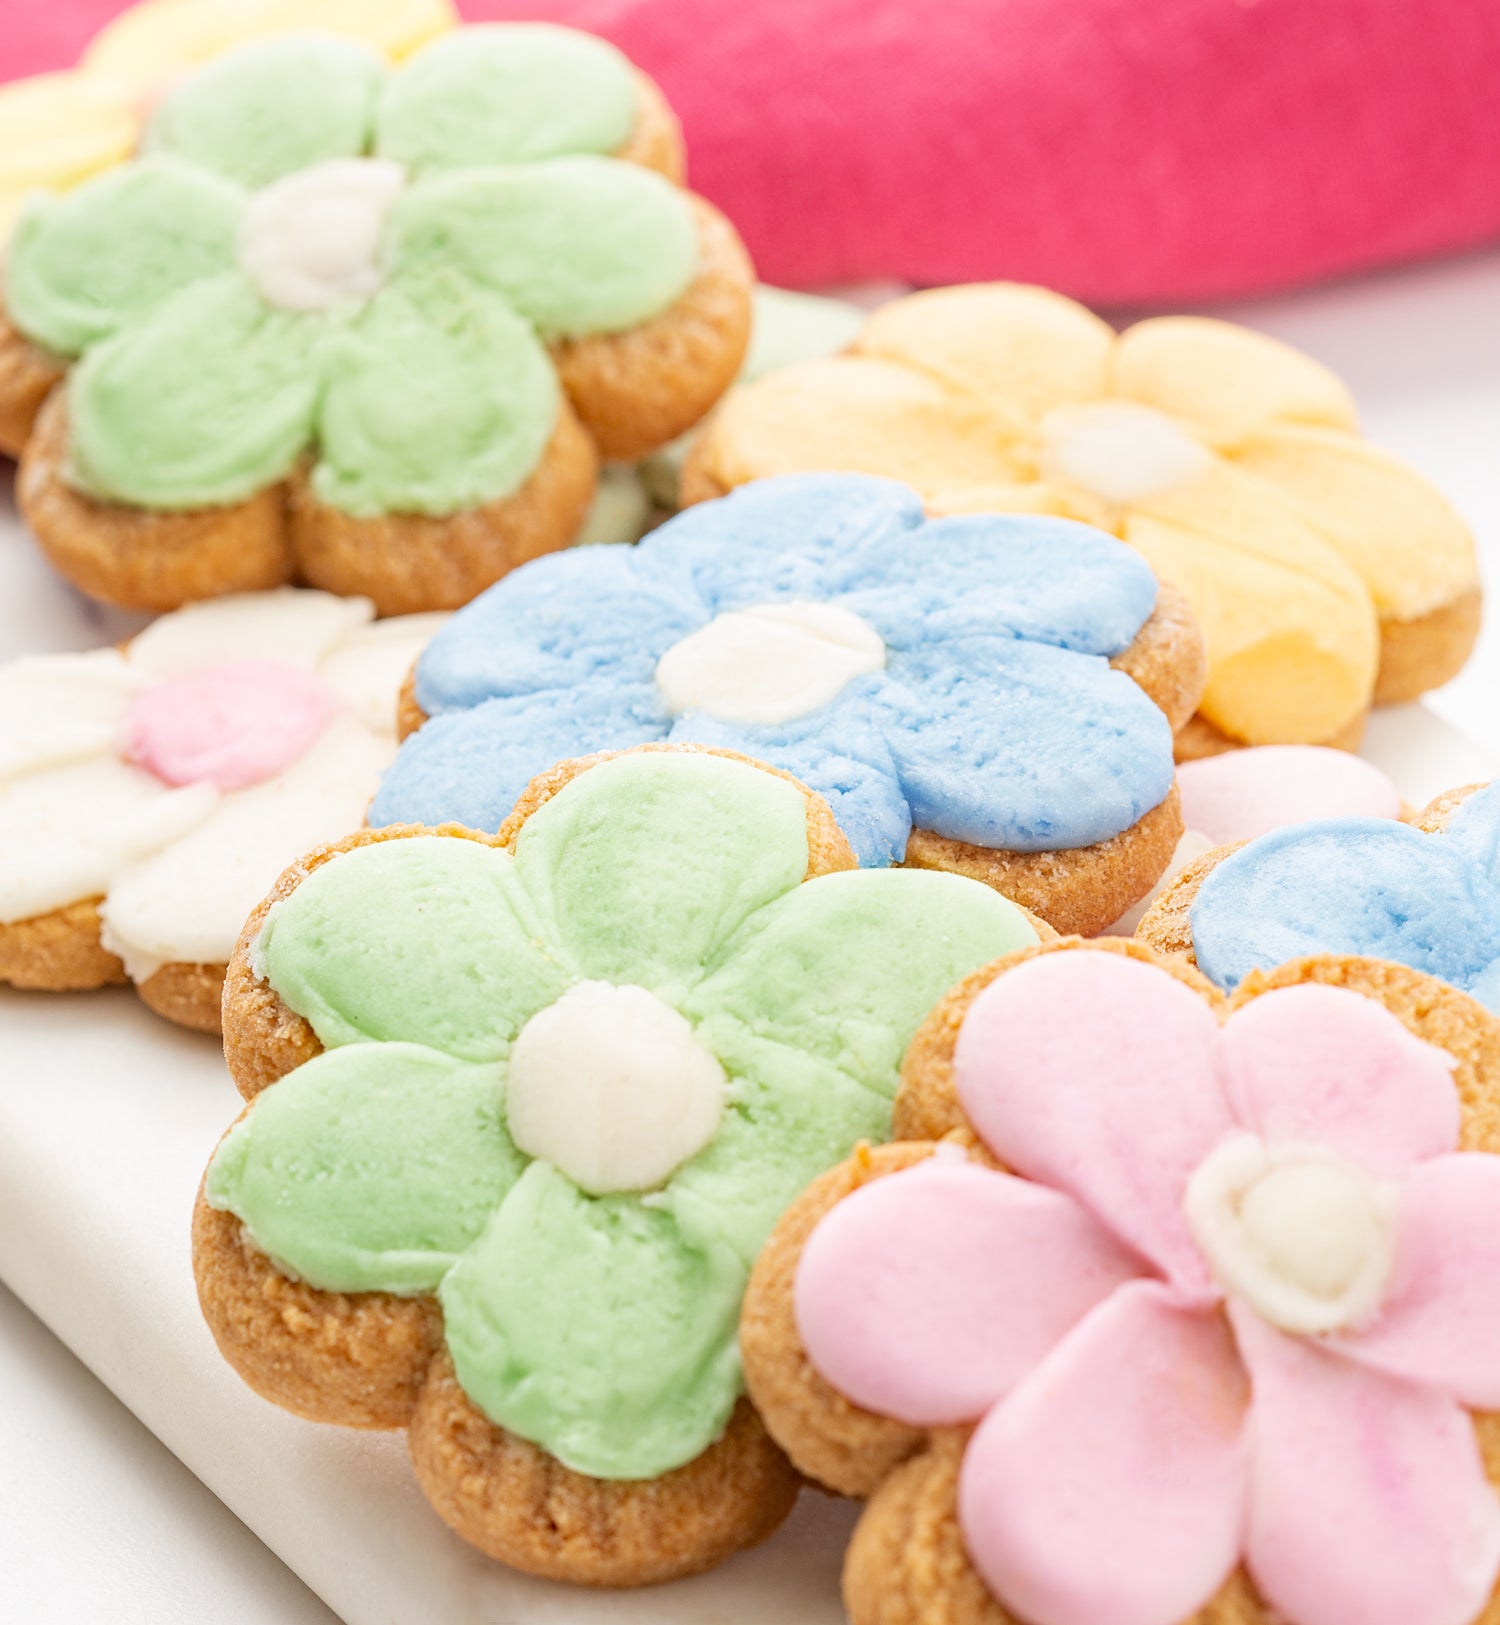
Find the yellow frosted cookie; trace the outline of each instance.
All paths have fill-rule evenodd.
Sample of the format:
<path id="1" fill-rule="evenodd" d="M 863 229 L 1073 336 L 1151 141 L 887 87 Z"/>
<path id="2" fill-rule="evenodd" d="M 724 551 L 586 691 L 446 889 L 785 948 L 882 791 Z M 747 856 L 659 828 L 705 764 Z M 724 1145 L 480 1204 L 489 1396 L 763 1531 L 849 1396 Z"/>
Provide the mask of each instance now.
<path id="1" fill-rule="evenodd" d="M 1187 755 L 1244 743 L 1355 741 L 1369 703 L 1409 700 L 1457 672 L 1478 632 L 1479 591 L 1473 541 L 1463 521 L 1426 481 L 1360 436 L 1349 391 L 1326 367 L 1276 340 L 1224 322 L 1190 317 L 1149 319 L 1120 334 L 1079 305 L 1040 288 L 996 283 L 934 290 L 899 300 L 873 314 L 848 354 L 766 377 L 725 403 L 689 468 L 685 494 L 695 500 L 769 473 L 832 468 L 887 474 L 917 486 L 933 512 L 1024 511 L 1065 515 L 1106 527 L 1130 542 L 1186 593 L 1209 641 L 1210 678 L 1198 719 L 1183 737 Z"/>

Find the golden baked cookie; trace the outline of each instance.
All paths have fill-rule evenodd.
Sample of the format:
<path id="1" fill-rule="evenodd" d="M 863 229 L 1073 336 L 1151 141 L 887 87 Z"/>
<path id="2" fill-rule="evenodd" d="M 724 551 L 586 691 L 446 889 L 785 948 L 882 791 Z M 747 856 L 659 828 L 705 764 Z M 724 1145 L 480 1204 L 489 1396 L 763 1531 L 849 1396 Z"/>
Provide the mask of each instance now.
<path id="1" fill-rule="evenodd" d="M 0 444 L 21 455 L 20 508 L 57 567 L 92 595 L 133 608 L 168 610 L 194 598 L 297 580 L 373 599 L 382 615 L 455 607 L 525 559 L 572 542 L 591 509 L 600 458 L 638 457 L 699 421 L 733 380 L 748 341 L 751 272 L 738 236 L 718 212 L 682 189 L 681 133 L 659 92 L 602 40 L 545 24 L 492 24 L 446 31 L 389 68 L 370 45 L 341 33 L 266 33 L 187 72 L 157 101 L 137 158 L 24 210 L 7 250 L 0 336 Z"/>
<path id="2" fill-rule="evenodd" d="M 1210 670 L 1197 723 L 1180 738 L 1180 755 L 1193 757 L 1244 743 L 1356 744 L 1368 706 L 1412 699 L 1455 674 L 1470 652 L 1479 626 L 1480 592 L 1473 540 L 1459 515 L 1418 475 L 1362 438 L 1347 388 L 1312 358 L 1247 329 L 1199 317 L 1152 318 L 1119 334 L 1082 307 L 1043 288 L 987 283 L 918 293 L 877 310 L 846 355 L 786 370 L 734 393 L 694 451 L 684 478 L 685 500 L 701 500 L 768 473 L 832 469 L 883 473 L 916 485 L 934 513 L 1006 511 L 1065 515 L 1105 527 L 1140 549 L 1158 573 L 1184 591 L 1206 633 Z"/>
<path id="3" fill-rule="evenodd" d="M 862 1149 L 814 1183 L 777 1225 L 755 1265 L 741 1318 L 748 1391 L 775 1439 L 813 1480 L 868 1502 L 844 1562 L 844 1599 L 854 1625 L 1100 1625 L 1334 1625 L 1426 1619 L 1488 1625 L 1500 1604 L 1500 1447 L 1493 1421 L 1500 1394 L 1492 1341 L 1500 1322 L 1500 1022 L 1469 997 L 1400 965 L 1318 955 L 1249 978 L 1229 1000 L 1189 966 L 1135 941 L 1066 939 L 1019 952 L 968 977 L 939 1003 L 906 1054 L 893 1145 Z"/>
<path id="4" fill-rule="evenodd" d="M 444 620 L 441 616 L 400 617 L 375 625 L 370 601 L 282 588 L 223 597 L 164 616 L 122 647 L 21 659 L 0 668 L 0 705 L 8 721 L 0 759 L 0 980 L 22 988 L 60 993 L 131 981 L 148 1007 L 182 1025 L 218 1033 L 224 969 L 245 917 L 292 857 L 357 825 L 395 748 L 396 690 L 415 653 Z"/>
<path id="5" fill-rule="evenodd" d="M 562 755 L 662 738 L 728 747 L 792 771 L 828 799 L 861 864 L 945 870 L 984 881 L 1063 931 L 1097 932 L 1115 920 L 1162 874 L 1181 834 L 1171 735 L 1194 711 L 1205 675 L 1201 638 L 1186 602 L 1116 538 L 1057 519 L 983 515 L 928 522 L 912 490 L 865 476 L 789 476 L 757 483 L 676 516 L 632 549 L 590 548 L 540 560 L 467 605 L 424 653 L 400 704 L 403 747 L 370 811 L 371 824 L 455 821 L 493 831 L 530 775 Z"/>
<path id="6" fill-rule="evenodd" d="M 373 829 L 318 850 L 290 869 L 245 926 L 226 981 L 223 1024 L 229 1069 L 250 1104 L 209 1165 L 194 1225 L 194 1263 L 203 1310 L 225 1356 L 263 1396 L 305 1417 L 359 1427 L 405 1427 L 417 1478 L 439 1516 L 483 1552 L 526 1571 L 587 1585 L 640 1586 L 699 1571 L 767 1535 L 789 1511 L 801 1482 L 744 1397 L 734 1334 L 747 1271 L 764 1235 L 806 1181 L 864 1139 L 886 1135 L 901 1054 L 932 998 L 956 976 L 1039 935 L 1022 912 L 987 888 L 950 876 L 858 872 L 825 803 L 793 779 L 730 753 L 660 746 L 565 763 L 536 780 L 497 836 L 454 825 Z"/>

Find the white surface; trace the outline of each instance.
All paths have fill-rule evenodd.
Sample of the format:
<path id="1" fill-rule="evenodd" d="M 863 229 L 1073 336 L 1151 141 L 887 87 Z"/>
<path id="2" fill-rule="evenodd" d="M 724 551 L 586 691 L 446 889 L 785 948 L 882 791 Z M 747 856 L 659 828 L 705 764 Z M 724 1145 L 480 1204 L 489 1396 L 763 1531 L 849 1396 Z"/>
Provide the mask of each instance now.
<path id="1" fill-rule="evenodd" d="M 160 1438 L 354 1625 L 588 1625 L 592 1621 L 810 1625 L 839 1619 L 835 1578 L 850 1511 L 812 1498 L 771 1546 L 684 1586 L 632 1596 L 593 1596 L 514 1578 L 477 1557 L 439 1526 L 410 1480 L 400 1441 L 303 1425 L 253 1398 L 218 1360 L 197 1315 L 188 1274 L 187 1216 L 200 1169 L 238 1104 L 210 1042 L 165 1027 L 122 991 L 57 1000 L 9 993 L 0 1000 L 0 1272 Z M 322 1611 L 249 1541 L 234 1541 L 214 1499 L 165 1467 L 159 1450 L 20 1312 L 0 1297 L 0 1552 L 5 1558 L 6 1616 L 33 1621 L 316 1620 Z M 1306 347 L 1352 383 L 1370 433 L 1439 481 L 1477 528 L 1492 583 L 1500 573 L 1500 258 L 1493 254 L 1228 312 Z M 1472 745 L 1416 708 L 1376 716 L 1366 746 L 1415 803 L 1450 785 L 1492 775 L 1500 758 L 1500 626 L 1492 624 L 1467 672 L 1428 705 L 1490 746 Z M 101 612 L 55 582 L 14 527 L 0 516 L 0 655 L 92 646 L 135 629 L 138 619 Z"/>
<path id="2" fill-rule="evenodd" d="M 0 1287 L 0 1390 L 4 1395 L 4 1470 L 0 1472 L 0 1552 L 4 1553 L 6 1617 L 30 1625 L 76 1625 L 86 1620 L 113 1625 L 201 1625 L 210 1620 L 233 1620 L 236 1625 L 335 1625 L 335 1616 L 47 1331 L 12 1294 Z"/>

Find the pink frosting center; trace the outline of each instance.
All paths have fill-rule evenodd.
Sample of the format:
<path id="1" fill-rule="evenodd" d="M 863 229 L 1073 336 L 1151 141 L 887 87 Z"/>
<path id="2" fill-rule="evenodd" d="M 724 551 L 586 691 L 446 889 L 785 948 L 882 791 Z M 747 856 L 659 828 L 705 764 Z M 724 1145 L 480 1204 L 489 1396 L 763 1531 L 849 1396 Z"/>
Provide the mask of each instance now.
<path id="1" fill-rule="evenodd" d="M 141 693 L 132 703 L 123 726 L 123 750 L 127 758 L 174 787 L 209 782 L 223 792 L 247 788 L 281 774 L 307 751 L 331 720 L 339 702 L 330 687 L 311 670 L 282 662 L 236 661 L 207 668 L 157 684 Z"/>

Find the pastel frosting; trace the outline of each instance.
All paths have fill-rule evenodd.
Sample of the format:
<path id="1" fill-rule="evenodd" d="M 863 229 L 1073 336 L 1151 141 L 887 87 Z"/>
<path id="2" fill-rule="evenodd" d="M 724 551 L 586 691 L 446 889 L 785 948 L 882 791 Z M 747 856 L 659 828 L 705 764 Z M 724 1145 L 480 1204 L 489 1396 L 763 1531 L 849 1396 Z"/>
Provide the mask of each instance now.
<path id="1" fill-rule="evenodd" d="M 721 1432 L 742 1389 L 735 1331 L 749 1266 L 778 1215 L 814 1175 L 864 1140 L 885 1137 L 903 1051 L 936 996 L 971 969 L 1036 938 L 1022 913 L 980 883 L 933 872 L 835 873 L 808 881 L 807 801 L 795 784 L 750 765 L 707 754 L 633 752 L 580 774 L 528 818 L 511 852 L 464 837 L 416 836 L 361 846 L 320 866 L 268 914 L 252 962 L 281 999 L 310 1022 L 325 1051 L 266 1090 L 225 1139 L 207 1174 L 207 1200 L 236 1214 L 271 1258 L 311 1286 L 338 1292 L 436 1293 L 460 1386 L 484 1415 L 586 1475 L 647 1480 L 698 1456 Z"/>
<path id="2" fill-rule="evenodd" d="M 292 34 L 251 41 L 186 76 L 162 99 L 145 131 L 142 158 L 29 207 L 18 222 L 5 265 L 6 313 L 24 335 L 60 357 L 79 359 L 69 382 L 71 477 L 92 496 L 163 511 L 236 503 L 287 476 L 310 448 L 318 498 L 357 517 L 402 511 L 442 517 L 514 492 L 538 464 L 556 424 L 561 392 L 545 345 L 555 338 L 626 331 L 668 309 L 696 274 L 698 234 L 687 196 L 658 173 L 611 157 L 634 125 L 640 93 L 632 66 L 609 45 L 576 32 L 538 24 L 470 27 L 436 40 L 391 71 L 368 45 L 336 35 Z"/>
<path id="3" fill-rule="evenodd" d="M 457 821 L 493 831 L 530 778 L 557 760 L 664 738 L 727 747 L 790 770 L 827 798 L 864 866 L 900 861 L 913 826 L 986 847 L 1038 852 L 1090 845 L 1130 827 L 1171 791 L 1172 734 L 1164 714 L 1108 660 L 1128 647 L 1153 610 L 1157 589 L 1149 568 L 1125 545 L 1079 524 L 1048 518 L 978 516 L 926 521 L 917 494 L 888 480 L 835 475 L 774 478 L 684 512 L 630 550 L 593 546 L 525 564 L 458 613 L 418 662 L 415 697 L 431 719 L 404 744 L 371 809 L 372 823 Z"/>
<path id="4" fill-rule="evenodd" d="M 401 616 L 374 625 L 369 601 L 294 589 L 218 598 L 160 618 L 122 649 L 26 658 L 0 668 L 0 706 L 8 720 L 0 752 L 0 922 L 11 924 L 97 898 L 104 943 L 140 981 L 166 963 L 226 963 L 245 918 L 287 865 L 307 851 L 358 826 L 381 770 L 395 752 L 395 700 L 406 669 L 444 616 Z"/>
<path id="5" fill-rule="evenodd" d="M 1221 1024 L 1206 1002 L 1160 967 L 1085 949 L 1041 956 L 998 976 L 968 1009 L 954 1051 L 954 1086 L 969 1124 L 1006 1172 L 969 1161 L 958 1147 L 856 1189 L 817 1225 L 795 1275 L 795 1319 L 813 1366 L 853 1403 L 920 1428 L 977 1425 L 964 1448 L 955 1509 L 969 1561 L 1008 1614 L 1037 1625 L 1177 1625 L 1207 1607 L 1242 1564 L 1268 1615 L 1292 1625 L 1468 1625 L 1481 1617 L 1500 1575 L 1500 1510 L 1469 1414 L 1500 1405 L 1500 1156 L 1462 1150 L 1452 1057 L 1417 1040 L 1380 1004 L 1344 989 L 1308 984 L 1261 995 Z"/>
<path id="6" fill-rule="evenodd" d="M 1204 879 L 1190 911 L 1195 954 L 1202 970 L 1222 987 L 1233 988 L 1254 968 L 1268 968 L 1309 953 L 1344 953 L 1392 960 L 1445 980 L 1500 1011 L 1500 784 L 1493 784 L 1462 801 L 1441 833 L 1431 834 L 1403 824 L 1353 818 L 1309 822 L 1280 829 L 1231 854 Z"/>
<path id="7" fill-rule="evenodd" d="M 1250 747 L 1180 764 L 1177 773 L 1184 830 L 1168 868 L 1153 889 L 1109 929 L 1111 935 L 1131 935 L 1155 900 L 1189 864 L 1217 846 L 1250 840 L 1277 828 L 1311 819 L 1343 816 L 1395 819 L 1401 815 L 1401 799 L 1392 781 L 1373 764 L 1346 751 L 1317 746 L 1289 745 Z"/>
<path id="8" fill-rule="evenodd" d="M 1349 392 L 1333 374 L 1304 354 L 1250 330 L 1202 318 L 1157 318 L 1117 334 L 1083 307 L 1043 289 L 991 283 L 918 293 L 875 311 L 848 354 L 777 372 L 726 401 L 709 436 L 704 468 L 722 486 L 796 470 L 839 469 L 885 474 L 918 487 L 935 512 L 1010 511 L 1064 515 L 1101 525 L 1128 541 L 1188 596 L 1207 639 L 1211 673 L 1200 711 L 1216 727 L 1242 743 L 1324 742 L 1348 727 L 1369 704 L 1379 656 L 1378 622 L 1418 619 L 1476 587 L 1474 544 L 1461 519 L 1421 477 L 1359 437 Z"/>

